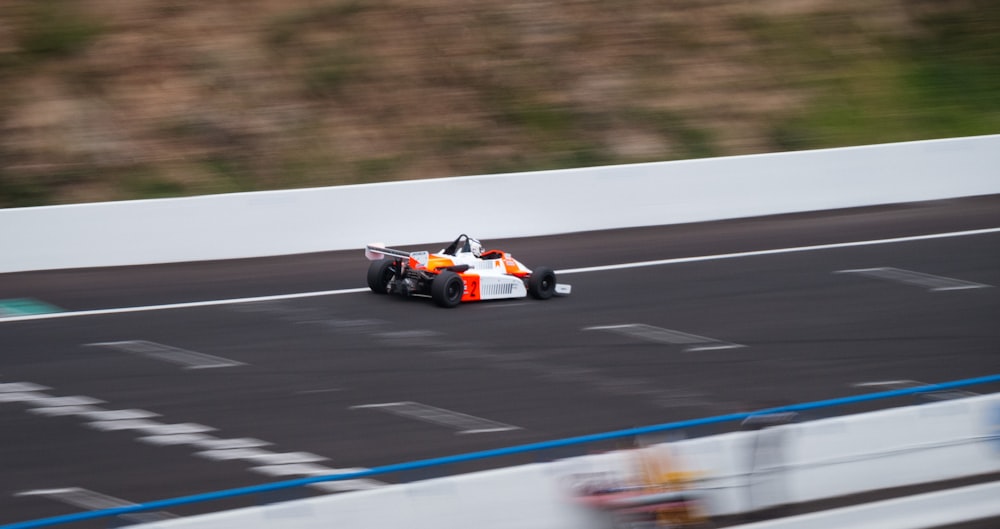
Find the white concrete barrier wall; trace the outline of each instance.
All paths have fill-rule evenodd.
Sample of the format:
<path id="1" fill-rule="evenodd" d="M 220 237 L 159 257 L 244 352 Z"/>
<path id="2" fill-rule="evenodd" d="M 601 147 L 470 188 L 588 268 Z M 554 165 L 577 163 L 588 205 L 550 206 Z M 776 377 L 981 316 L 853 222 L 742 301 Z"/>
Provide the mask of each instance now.
<path id="1" fill-rule="evenodd" d="M 574 502 L 570 492 L 576 476 L 605 472 L 626 475 L 635 472 L 635 452 L 615 452 L 384 487 L 380 489 L 294 501 L 149 524 L 150 529 L 280 528 L 285 529 L 315 529 L 335 527 L 358 529 L 404 527 L 419 529 L 517 528 L 532 529 L 594 529 L 610 527 L 608 516 Z M 990 395 L 776 427 L 788 433 L 784 438 L 783 463 L 776 468 L 784 487 L 768 487 L 784 494 L 768 496 L 774 504 L 802 502 L 867 491 L 1000 471 L 1000 395 Z M 668 455 L 677 467 L 704 475 L 699 485 L 709 515 L 729 515 L 763 507 L 750 488 L 761 483 L 751 473 L 751 447 L 758 432 L 741 432 L 653 446 L 652 450 Z M 921 504 L 904 503 L 911 520 L 920 515 Z M 897 517 L 899 508 L 883 508 L 872 511 L 887 517 Z M 970 509 L 965 516 L 981 516 L 982 509 Z M 963 512 L 948 514 L 952 522 L 962 519 Z M 851 512 L 837 514 L 845 519 L 857 519 Z M 983 502 L 975 495 L 976 506 Z"/>
<path id="2" fill-rule="evenodd" d="M 796 427 L 790 443 L 790 459 L 797 467 L 790 474 L 790 490 L 794 491 L 793 499 L 798 502 L 916 483 L 935 481 L 988 472 L 1000 471 L 1000 442 L 983 442 L 984 436 L 991 435 L 988 430 L 991 409 L 994 416 L 999 412 L 995 398 L 966 399 L 847 417 L 842 420 L 816 425 L 803 425 Z"/>
<path id="3" fill-rule="evenodd" d="M 942 491 L 921 494 L 838 509 L 737 526 L 733 529 L 931 529 L 962 523 L 971 520 L 985 519 L 1000 516 L 1000 482 L 991 482 Z"/>
<path id="4" fill-rule="evenodd" d="M 0 210 L 0 272 L 256 257 L 358 248 L 377 240 L 397 245 L 450 241 L 457 232 L 472 233 L 483 239 L 545 235 L 583 231 L 680 223 L 1000 193 L 1000 135 L 808 151 L 579 169 L 465 177 L 311 189 Z"/>

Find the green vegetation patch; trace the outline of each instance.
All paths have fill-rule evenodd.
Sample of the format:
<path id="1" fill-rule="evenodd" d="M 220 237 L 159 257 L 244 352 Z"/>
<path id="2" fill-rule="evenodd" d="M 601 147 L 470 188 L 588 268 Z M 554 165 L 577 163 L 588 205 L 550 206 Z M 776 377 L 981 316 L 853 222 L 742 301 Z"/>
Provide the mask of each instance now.
<path id="1" fill-rule="evenodd" d="M 403 162 L 403 158 L 396 156 L 386 156 L 359 160 L 355 162 L 356 175 L 360 183 L 366 183 L 392 180 L 392 178 Z"/>
<path id="2" fill-rule="evenodd" d="M 918 27 L 914 36 L 882 41 L 882 55 L 841 56 L 815 77 L 825 77 L 817 96 L 806 111 L 783 120 L 773 128 L 773 140 L 779 148 L 792 150 L 988 134 L 1000 132 L 1000 37 L 1000 4 L 980 1 L 975 9 L 952 9 L 917 17 Z"/>
<path id="3" fill-rule="evenodd" d="M 305 86 L 307 93 L 315 97 L 326 98 L 341 96 L 345 87 L 351 82 L 362 78 L 370 64 L 356 49 L 344 46 L 326 50 L 310 60 L 303 73 Z"/>
<path id="4" fill-rule="evenodd" d="M 26 7 L 25 20 L 21 26 L 17 41 L 22 50 L 29 54 L 42 57 L 67 55 L 78 52 L 104 31 L 103 25 L 94 18 L 83 13 L 75 3 L 69 0 L 34 0 Z"/>
<path id="5" fill-rule="evenodd" d="M 0 166 L 0 208 L 13 207 L 26 207 L 48 205 L 52 203 L 54 198 L 61 190 L 79 185 L 84 185 L 95 180 L 99 177 L 94 171 L 84 168 L 58 170 L 44 174 L 15 174 L 11 171 L 5 171 Z"/>
<path id="6" fill-rule="evenodd" d="M 122 187 L 128 194 L 130 199 L 141 199 L 168 198 L 188 194 L 185 186 L 162 176 L 151 170 L 138 169 L 125 175 L 122 179 Z"/>
<path id="7" fill-rule="evenodd" d="M 265 32 L 266 43 L 275 48 L 283 48 L 295 43 L 299 34 L 309 28 L 317 27 L 326 28 L 336 28 L 345 26 L 353 16 L 368 10 L 378 7 L 379 2 L 372 0 L 341 0 L 328 3 L 323 3 L 306 9 L 296 10 L 280 16 L 268 23 Z"/>

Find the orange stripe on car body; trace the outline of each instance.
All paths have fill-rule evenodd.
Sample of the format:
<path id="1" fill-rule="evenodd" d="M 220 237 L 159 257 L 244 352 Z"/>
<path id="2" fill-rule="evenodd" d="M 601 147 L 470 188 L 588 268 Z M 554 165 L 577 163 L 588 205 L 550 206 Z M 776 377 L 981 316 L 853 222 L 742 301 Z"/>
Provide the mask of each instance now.
<path id="1" fill-rule="evenodd" d="M 516 260 L 509 254 L 500 250 L 490 250 L 483 253 L 483 257 L 489 260 L 493 259 L 492 255 L 497 255 L 496 259 L 502 262 L 506 273 L 512 275 L 519 277 L 522 277 L 528 274 L 528 271 L 521 268 Z"/>
<path id="2" fill-rule="evenodd" d="M 528 274 L 528 271 L 522 268 L 517 261 L 507 254 L 504 254 L 503 260 L 507 273 L 518 277 L 522 277 Z"/>
<path id="3" fill-rule="evenodd" d="M 429 271 L 434 271 L 455 265 L 454 261 L 448 258 L 440 257 L 432 254 L 428 260 L 425 268 Z M 411 266 L 415 268 L 420 268 L 420 266 L 415 263 L 411 263 Z"/>

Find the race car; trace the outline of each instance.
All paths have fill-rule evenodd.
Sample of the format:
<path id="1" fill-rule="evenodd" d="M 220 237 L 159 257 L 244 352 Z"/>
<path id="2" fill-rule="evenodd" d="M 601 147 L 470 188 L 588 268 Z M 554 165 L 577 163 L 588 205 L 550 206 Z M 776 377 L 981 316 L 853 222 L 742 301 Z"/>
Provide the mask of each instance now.
<path id="1" fill-rule="evenodd" d="M 553 270 L 546 267 L 528 268 L 507 253 L 499 250 L 484 251 L 481 242 L 462 233 L 448 246 L 435 254 L 426 251 L 412 252 L 388 248 L 378 242 L 366 245 L 365 255 L 371 262 L 367 274 L 367 283 L 372 292 L 379 294 L 395 294 L 403 296 L 429 296 L 438 306 L 450 308 L 465 302 L 502 299 L 522 298 L 530 295 L 537 299 L 548 299 L 557 294 L 564 295 L 571 293 L 570 285 L 558 284 Z"/>

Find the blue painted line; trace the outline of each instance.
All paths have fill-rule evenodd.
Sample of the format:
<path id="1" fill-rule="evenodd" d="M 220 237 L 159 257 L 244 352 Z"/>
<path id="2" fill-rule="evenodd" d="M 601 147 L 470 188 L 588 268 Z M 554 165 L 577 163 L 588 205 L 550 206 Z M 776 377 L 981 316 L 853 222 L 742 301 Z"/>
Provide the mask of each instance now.
<path id="1" fill-rule="evenodd" d="M 0 525 L 0 529 L 30 529 L 151 510 L 157 510 L 177 506 L 300 487 L 316 483 L 364 478 L 383 474 L 427 468 L 503 456 L 630 437 L 634 436 L 742 420 L 759 415 L 802 411 L 833 407 L 917 394 L 934 392 L 1000 381 L 1000 374 L 985 376 L 925 386 L 900 389 L 757 410 L 628 429 L 462 454 L 388 465 L 351 473 L 297 479 L 154 501 L 145 503 L 40 519 L 4 525 Z"/>
<path id="2" fill-rule="evenodd" d="M 12 299 L 0 299 L 0 319 L 7 317 L 23 316 L 64 312 L 61 308 L 55 306 L 41 301 L 29 298 L 16 298 Z"/>

